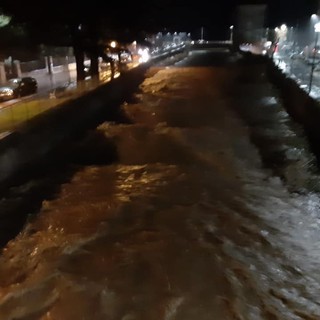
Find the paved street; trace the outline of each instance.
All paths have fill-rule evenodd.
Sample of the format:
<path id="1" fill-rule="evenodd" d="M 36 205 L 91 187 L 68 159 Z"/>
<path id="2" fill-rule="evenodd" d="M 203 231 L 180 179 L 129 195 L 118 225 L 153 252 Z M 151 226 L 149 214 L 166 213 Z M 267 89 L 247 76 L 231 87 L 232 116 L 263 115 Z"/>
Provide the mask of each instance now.
<path id="1" fill-rule="evenodd" d="M 29 76 L 33 77 L 37 80 L 38 84 L 38 93 L 35 95 L 24 97 L 19 99 L 15 99 L 0 103 L 0 108 L 6 107 L 14 104 L 21 101 L 26 100 L 31 100 L 37 98 L 49 97 L 49 92 L 58 87 L 70 81 L 76 81 L 76 70 L 72 70 L 68 71 L 62 66 L 50 75 L 44 70 L 35 70 L 22 76 Z"/>
<path id="2" fill-rule="evenodd" d="M 17 99 L 13 99 L 5 102 L 0 103 L 0 131 L 1 137 L 7 134 L 23 122 L 30 119 L 38 114 L 58 105 L 61 101 L 61 99 L 69 99 L 83 93 L 96 88 L 100 84 L 107 82 L 111 80 L 111 73 L 110 68 L 104 68 L 100 73 L 100 82 L 92 81 L 89 76 L 86 79 L 83 86 L 79 89 L 77 86 L 75 70 L 68 72 L 61 68 L 61 71 L 55 72 L 51 75 L 44 72 L 44 70 L 37 70 L 26 75 L 36 78 L 38 82 L 39 93 Z M 59 95 L 54 94 L 54 89 L 64 85 L 71 81 L 71 85 L 67 89 L 67 90 Z M 126 64 L 128 69 L 134 68 L 139 63 L 134 61 L 134 62 Z M 117 70 L 114 75 L 115 78 L 121 75 Z"/>
<path id="3" fill-rule="evenodd" d="M 309 92 L 309 87 L 311 71 L 312 65 L 309 64 L 304 60 L 300 58 L 295 59 L 291 59 L 288 55 L 280 54 L 274 54 L 274 60 L 275 64 L 279 66 L 282 70 L 297 82 L 300 86 L 300 87 Z M 312 86 L 310 94 L 313 97 L 318 100 L 320 100 L 320 67 L 316 66 L 314 70 L 313 77 Z"/>
<path id="4" fill-rule="evenodd" d="M 23 76 L 29 76 L 33 77 L 37 80 L 38 84 L 38 93 L 34 95 L 8 101 L 0 102 L 0 109 L 13 105 L 21 101 L 26 100 L 31 100 L 39 98 L 48 98 L 50 91 L 71 81 L 72 82 L 76 81 L 77 76 L 74 62 L 70 68 L 69 66 L 70 71 L 66 70 L 66 66 L 60 66 L 55 68 L 54 72 L 50 75 L 43 69 L 39 70 L 35 70 L 31 72 L 23 74 Z M 151 58 L 156 59 L 169 53 L 173 53 L 180 50 L 185 45 L 179 45 L 179 46 L 166 49 L 162 53 L 158 54 L 153 54 Z M 100 73 L 100 80 L 104 82 L 110 79 L 111 73 L 110 66 L 106 66 Z M 138 56 L 135 56 L 132 62 L 127 63 L 126 65 L 128 69 L 134 68 L 135 66 L 139 65 Z M 119 76 L 119 72 L 116 70 L 115 77 Z M 85 63 L 89 63 L 90 61 L 86 59 Z"/>

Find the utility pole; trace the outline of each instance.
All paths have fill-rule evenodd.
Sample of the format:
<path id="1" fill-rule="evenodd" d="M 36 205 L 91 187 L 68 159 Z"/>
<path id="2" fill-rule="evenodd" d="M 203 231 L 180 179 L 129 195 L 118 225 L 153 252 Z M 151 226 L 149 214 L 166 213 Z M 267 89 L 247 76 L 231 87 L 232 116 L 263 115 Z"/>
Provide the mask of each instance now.
<path id="1" fill-rule="evenodd" d="M 233 43 L 233 34 L 234 26 L 232 25 L 229 27 L 230 31 L 230 39 L 229 40 L 232 45 Z"/>
<path id="2" fill-rule="evenodd" d="M 320 30 L 320 22 L 319 22 L 314 25 L 315 38 L 315 45 L 313 49 L 313 56 L 311 69 L 309 85 L 309 95 L 310 93 L 312 88 L 313 76 L 314 71 L 316 62 L 316 56 L 318 53 L 318 51 L 317 47 Z"/>
<path id="3" fill-rule="evenodd" d="M 204 40 L 203 36 L 204 38 L 204 29 L 205 28 L 201 27 L 201 40 Z"/>

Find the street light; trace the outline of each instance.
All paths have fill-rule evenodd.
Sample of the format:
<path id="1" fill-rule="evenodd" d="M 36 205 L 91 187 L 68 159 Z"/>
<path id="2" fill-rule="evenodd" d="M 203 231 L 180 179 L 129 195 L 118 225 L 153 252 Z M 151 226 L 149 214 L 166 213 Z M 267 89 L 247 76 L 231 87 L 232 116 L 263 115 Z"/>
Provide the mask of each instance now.
<path id="1" fill-rule="evenodd" d="M 287 31 L 287 27 L 286 24 L 282 24 L 280 28 L 280 29 L 282 32 L 286 32 Z"/>
<path id="2" fill-rule="evenodd" d="M 312 86 L 313 76 L 314 71 L 315 67 L 315 63 L 316 55 L 318 50 L 317 49 L 318 40 L 320 31 L 320 22 L 318 22 L 314 25 L 315 37 L 315 43 L 313 51 L 313 59 L 312 63 L 310 76 L 309 89 L 309 94 L 310 94 Z"/>
<path id="3" fill-rule="evenodd" d="M 201 27 L 201 40 L 204 40 L 204 27 Z"/>
<path id="4" fill-rule="evenodd" d="M 230 41 L 232 44 L 233 40 L 233 31 L 234 27 L 232 24 L 229 29 L 230 29 Z"/>

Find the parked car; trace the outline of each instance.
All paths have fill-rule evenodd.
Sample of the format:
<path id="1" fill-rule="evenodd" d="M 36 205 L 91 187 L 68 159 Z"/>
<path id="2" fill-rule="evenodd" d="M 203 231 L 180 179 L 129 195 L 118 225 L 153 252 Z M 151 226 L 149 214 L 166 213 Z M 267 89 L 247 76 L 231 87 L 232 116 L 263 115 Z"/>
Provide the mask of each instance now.
<path id="1" fill-rule="evenodd" d="M 0 101 L 4 101 L 29 95 L 36 93 L 38 89 L 38 85 L 36 79 L 32 77 L 23 77 L 21 78 L 14 78 L 9 80 L 6 85 L 0 87 Z"/>

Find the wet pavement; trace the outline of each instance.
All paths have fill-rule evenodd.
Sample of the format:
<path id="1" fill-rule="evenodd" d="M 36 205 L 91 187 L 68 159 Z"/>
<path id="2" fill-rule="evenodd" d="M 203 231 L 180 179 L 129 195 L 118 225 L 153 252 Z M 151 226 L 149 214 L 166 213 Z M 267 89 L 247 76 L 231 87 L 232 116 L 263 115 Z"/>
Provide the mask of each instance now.
<path id="1" fill-rule="evenodd" d="M 305 61 L 302 57 L 294 59 L 290 58 L 288 54 L 278 53 L 274 55 L 274 62 L 283 72 L 287 74 L 287 76 L 295 80 L 300 87 L 302 89 L 309 93 L 311 97 L 319 101 L 320 99 L 320 68 L 318 63 L 315 67 L 313 73 L 312 72 L 312 63 Z M 311 73 L 312 73 L 311 88 L 310 87 L 310 83 Z"/>
<path id="2" fill-rule="evenodd" d="M 47 320 L 92 319 L 151 320 L 170 319 L 197 320 L 320 319 L 320 228 L 318 167 L 300 127 L 292 121 L 282 107 L 275 90 L 266 79 L 264 65 L 250 64 L 224 52 L 193 51 L 183 60 L 172 66 L 160 65 L 150 69 L 140 90 L 131 101 L 121 106 L 128 118 L 128 123 L 106 122 L 75 145 L 56 169 L 51 173 L 10 189 L 0 202 L 1 209 L 9 198 L 14 203 L 37 193 L 36 206 L 30 209 L 31 216 L 20 233 L 6 245 L 0 258 L 0 319 Z M 44 192 L 46 186 L 56 186 L 54 191 Z"/>

